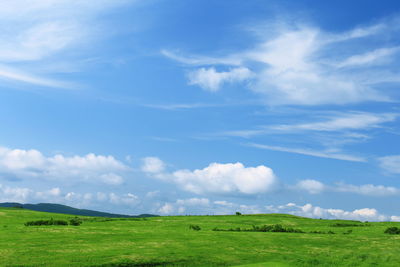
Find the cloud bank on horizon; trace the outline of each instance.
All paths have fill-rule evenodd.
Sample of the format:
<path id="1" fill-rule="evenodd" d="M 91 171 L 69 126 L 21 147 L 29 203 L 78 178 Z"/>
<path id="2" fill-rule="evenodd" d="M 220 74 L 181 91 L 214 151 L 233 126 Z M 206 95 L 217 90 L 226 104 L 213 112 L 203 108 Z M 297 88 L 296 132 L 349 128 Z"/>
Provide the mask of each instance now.
<path id="1" fill-rule="evenodd" d="M 0 48 L 0 179 L 0 201 L 33 202 L 56 202 L 75 206 L 129 214 L 152 213 L 168 215 L 284 212 L 301 216 L 376 221 L 399 221 L 400 211 L 392 204 L 400 199 L 399 85 L 400 33 L 400 4 L 393 1 L 365 4 L 361 1 L 309 4 L 305 1 L 229 1 L 223 2 L 190 0 L 182 6 L 178 0 L 166 1 L 105 0 L 97 1 L 16 0 L 0 2 L 1 39 Z M 332 7 L 343 12 L 333 17 Z"/>

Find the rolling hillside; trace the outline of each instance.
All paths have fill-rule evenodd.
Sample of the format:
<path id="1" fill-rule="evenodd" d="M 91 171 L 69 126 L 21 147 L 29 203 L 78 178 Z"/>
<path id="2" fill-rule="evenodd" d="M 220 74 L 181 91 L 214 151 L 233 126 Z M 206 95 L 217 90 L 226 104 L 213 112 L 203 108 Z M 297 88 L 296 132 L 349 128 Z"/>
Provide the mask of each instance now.
<path id="1" fill-rule="evenodd" d="M 0 203 L 0 207 L 6 207 L 21 208 L 36 211 L 65 214 L 83 216 L 107 217 L 112 218 L 132 218 L 153 217 L 158 215 L 147 214 L 143 214 L 135 216 L 116 214 L 96 211 L 84 209 L 79 209 L 64 205 L 58 204 L 49 203 L 29 204 L 25 204 L 10 202 Z"/>
<path id="2" fill-rule="evenodd" d="M 281 214 L 273 214 L 230 216 L 179 216 L 140 218 L 112 218 L 80 217 L 83 223 L 79 226 L 65 225 L 37 226 L 24 226 L 29 221 L 54 219 L 67 221 L 74 217 L 70 215 L 40 212 L 16 208 L 0 208 L 0 266 L 203 266 L 244 266 L 248 267 L 267 266 L 397 266 L 400 261 L 400 235 L 390 235 L 383 232 L 390 226 L 400 226 L 400 223 L 389 222 L 379 223 L 365 223 L 354 221 L 330 220 L 319 220 Z M 253 229 L 273 229 L 286 229 L 292 232 L 260 232 Z"/>

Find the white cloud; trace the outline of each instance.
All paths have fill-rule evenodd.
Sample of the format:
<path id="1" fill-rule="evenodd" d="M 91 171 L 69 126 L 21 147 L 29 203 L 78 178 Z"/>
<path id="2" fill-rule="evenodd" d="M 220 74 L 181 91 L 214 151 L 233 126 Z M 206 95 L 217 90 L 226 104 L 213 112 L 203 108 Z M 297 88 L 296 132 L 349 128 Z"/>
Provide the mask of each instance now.
<path id="1" fill-rule="evenodd" d="M 0 184 L 0 202 L 20 202 L 25 203 L 28 198 L 33 194 L 33 191 L 27 188 L 11 187 L 5 186 Z"/>
<path id="2" fill-rule="evenodd" d="M 160 191 L 156 190 L 157 191 L 151 191 L 146 193 L 146 197 L 149 198 L 154 198 L 158 196 L 159 194 L 160 196 Z"/>
<path id="3" fill-rule="evenodd" d="M 208 206 L 210 203 L 209 199 L 205 198 L 192 198 L 188 199 L 178 199 L 176 202 L 176 204 L 180 205 L 189 206 Z"/>
<path id="4" fill-rule="evenodd" d="M 161 54 L 169 58 L 184 64 L 191 65 L 214 65 L 212 64 L 220 65 L 224 65 L 237 66 L 242 64 L 241 60 L 239 57 L 233 56 L 223 58 L 219 57 L 194 56 L 181 56 L 174 52 L 163 49 L 162 51 L 161 49 Z"/>
<path id="5" fill-rule="evenodd" d="M 316 131 L 333 131 L 354 130 L 375 128 L 380 127 L 380 124 L 394 121 L 400 114 L 388 113 L 376 114 L 372 113 L 360 112 L 352 112 L 345 114 L 340 114 L 329 119 L 324 121 L 308 123 L 288 125 L 279 125 L 267 127 L 274 130 L 285 131 L 299 131 L 303 130 Z"/>
<path id="6" fill-rule="evenodd" d="M 167 215 L 172 214 L 175 210 L 174 206 L 170 203 L 166 203 L 160 208 L 159 208 L 158 212 L 162 214 Z"/>
<path id="7" fill-rule="evenodd" d="M 296 188 L 301 189 L 299 190 L 304 190 L 310 193 L 311 194 L 317 194 L 322 193 L 325 189 L 325 185 L 322 183 L 318 181 L 310 179 L 306 179 L 308 180 L 303 180 L 297 183 Z"/>
<path id="8" fill-rule="evenodd" d="M 235 204 L 224 200 L 219 200 L 221 201 L 214 201 L 213 203 L 216 205 L 224 206 L 229 207 L 233 207 L 234 205 Z"/>
<path id="9" fill-rule="evenodd" d="M 386 171 L 390 173 L 396 174 L 400 174 L 400 155 L 390 155 L 392 156 L 387 156 L 378 158 L 379 164 L 380 162 L 380 167 L 384 169 Z"/>
<path id="10" fill-rule="evenodd" d="M 233 193 L 250 194 L 257 194 L 272 191 L 277 186 L 278 180 L 271 169 L 263 165 L 255 167 L 246 167 L 241 163 L 229 163 L 225 164 L 217 163 L 211 163 L 209 166 L 202 169 L 191 170 L 183 169 L 170 173 L 162 172 L 163 168 L 141 168 L 144 172 L 156 178 L 172 182 L 180 186 L 183 190 L 199 194 L 211 193 L 220 194 L 229 194 Z M 165 165 L 160 159 L 156 158 L 158 164 Z"/>
<path id="11" fill-rule="evenodd" d="M 55 203 L 69 205 L 76 207 L 96 207 L 102 209 L 101 207 L 110 205 L 114 207 L 136 207 L 141 202 L 139 197 L 131 193 L 120 194 L 100 192 L 95 193 L 89 192 L 84 193 L 74 192 L 65 192 L 57 187 L 42 191 L 38 191 L 30 188 L 22 187 L 12 187 L 0 184 L 0 202 L 39 203 L 37 202 Z"/>
<path id="12" fill-rule="evenodd" d="M 400 222 L 400 216 L 391 216 L 390 219 L 391 221 L 396 222 Z"/>
<path id="13" fill-rule="evenodd" d="M 129 205 L 137 204 L 139 199 L 139 197 L 131 193 L 124 194 L 122 195 L 118 195 L 114 193 L 110 193 L 108 196 L 109 201 L 113 204 L 118 205 L 122 204 Z"/>
<path id="14" fill-rule="evenodd" d="M 247 69 L 253 74 L 245 79 L 251 78 L 248 88 L 264 97 L 265 101 L 270 105 L 306 105 L 347 104 L 368 101 L 387 101 L 391 99 L 381 90 L 377 90 L 379 85 L 385 82 L 399 82 L 396 65 L 388 57 L 398 52 L 398 47 L 388 47 L 383 38 L 378 38 L 382 34 L 393 36 L 398 35 L 396 27 L 390 27 L 397 21 L 387 21 L 367 27 L 359 27 L 352 30 L 336 34 L 326 32 L 319 28 L 302 25 L 281 27 L 286 23 L 277 23 L 279 28 L 264 27 L 271 32 L 258 32 L 259 36 L 264 39 L 251 46 L 254 48 L 219 57 L 180 56 L 168 51 L 164 51 L 165 56 L 191 66 L 204 65 L 193 72 L 202 77 L 193 82 L 193 78 L 189 76 L 189 83 L 198 85 L 209 90 L 216 90 L 223 84 L 219 82 L 220 77 L 215 70 L 215 66 L 222 65 Z M 371 68 L 378 66 L 386 74 L 382 75 L 374 75 L 378 70 Z M 335 53 L 339 46 L 345 53 Z M 362 38 L 376 43 L 368 42 L 361 42 Z M 352 67 L 350 70 L 344 67 Z M 359 51 L 365 52 L 361 55 Z"/>
<path id="15" fill-rule="evenodd" d="M 381 214 L 375 209 L 371 208 L 356 209 L 352 211 L 347 211 L 339 209 L 327 209 L 311 205 L 313 204 L 306 204 L 303 206 L 296 206 L 295 210 L 288 212 L 291 214 L 308 217 L 314 218 L 335 219 L 353 220 L 368 221 L 386 221 L 390 219 L 389 217 Z"/>
<path id="16" fill-rule="evenodd" d="M 76 86 L 74 84 L 62 81 L 54 80 L 53 79 L 40 77 L 36 75 L 31 74 L 2 65 L 0 65 L 0 79 L 6 82 L 15 82 L 15 81 L 27 83 L 42 86 L 60 88 L 71 88 Z"/>
<path id="17" fill-rule="evenodd" d="M 74 84 L 47 78 L 52 72 L 50 67 L 45 73 L 36 71 L 44 67 L 37 67 L 68 60 L 62 54 L 74 48 L 75 54 L 88 43 L 95 39 L 104 38 L 104 30 L 99 34 L 99 28 L 103 27 L 97 19 L 99 15 L 123 4 L 134 2 L 127 0 L 111 0 L 89 1 L 77 0 L 73 1 L 61 0 L 9 0 L 0 2 L 0 37 L 2 41 L 0 45 L 0 63 L 4 63 L 0 70 L 0 78 L 15 82 L 48 87 L 69 88 L 76 87 Z"/>
<path id="18" fill-rule="evenodd" d="M 272 146 L 263 144 L 259 144 L 251 143 L 247 145 L 249 146 L 262 149 L 292 153 L 324 158 L 334 159 L 341 160 L 359 162 L 364 162 L 368 161 L 364 158 L 357 156 L 341 153 L 340 153 L 336 151 L 327 150 L 319 151 L 310 149 L 296 148 L 292 148 L 277 146 Z"/>
<path id="19" fill-rule="evenodd" d="M 298 205 L 295 203 L 288 203 L 285 205 L 268 205 L 266 206 L 232 203 L 225 200 L 219 200 L 213 202 L 209 201 L 206 206 L 206 201 L 202 201 L 204 205 L 193 205 L 190 200 L 178 200 L 174 202 L 168 202 L 158 208 L 157 212 L 166 215 L 181 214 L 185 212 L 188 214 L 216 214 L 220 215 L 233 214 L 238 211 L 244 214 L 280 213 L 290 214 L 312 218 L 335 219 L 370 221 L 400 221 L 400 216 L 394 215 L 390 216 L 382 214 L 373 208 L 362 208 L 349 211 L 331 208 L 324 208 L 308 203 L 304 205 Z"/>
<path id="20" fill-rule="evenodd" d="M 188 170 L 179 170 L 169 175 L 169 179 L 173 182 L 179 185 L 183 189 L 187 191 L 199 194 L 209 193 L 226 194 L 234 193 L 253 194 L 257 194 L 267 192 L 273 190 L 277 183 L 277 179 L 271 169 L 265 166 L 261 165 L 257 167 L 246 167 L 240 163 L 230 163 L 224 164 L 216 163 L 212 163 L 203 169 L 197 169 L 192 171 Z"/>
<path id="21" fill-rule="evenodd" d="M 355 185 L 342 183 L 338 183 L 334 185 L 327 185 L 319 181 L 315 180 L 307 179 L 308 180 L 303 180 L 297 183 L 295 186 L 291 187 L 295 190 L 300 190 L 305 191 L 311 194 L 316 194 L 324 192 L 334 192 L 351 193 L 368 196 L 382 197 L 387 196 L 400 195 L 400 189 L 395 187 L 379 185 L 368 184 L 360 185 Z"/>
<path id="22" fill-rule="evenodd" d="M 40 151 L 32 149 L 32 150 L 11 149 L 0 147 L 0 171 L 4 174 L 18 177 L 22 179 L 27 179 L 31 178 L 40 179 L 49 179 L 71 181 L 102 182 L 108 184 L 120 184 L 124 181 L 121 175 L 129 171 L 129 167 L 125 165 L 111 156 L 96 155 L 91 153 L 84 156 L 74 156 L 68 157 L 58 154 L 51 157 L 44 156 Z"/>
<path id="23" fill-rule="evenodd" d="M 190 85 L 197 85 L 207 90 L 212 91 L 218 91 L 224 83 L 232 83 L 237 82 L 244 81 L 248 79 L 252 76 L 252 72 L 247 68 L 242 67 L 238 68 L 234 68 L 228 71 L 217 72 L 215 68 L 201 68 L 195 71 L 190 72 L 188 75 Z"/>
<path id="24" fill-rule="evenodd" d="M 117 185 L 122 184 L 124 180 L 121 176 L 114 173 L 106 173 L 108 174 L 104 174 L 100 175 L 100 180 L 107 184 L 113 185 Z"/>
<path id="25" fill-rule="evenodd" d="M 360 65 L 369 64 L 382 64 L 387 63 L 387 61 L 391 58 L 387 58 L 400 50 L 397 46 L 392 48 L 382 48 L 378 49 L 362 54 L 358 55 L 354 55 L 348 58 L 342 62 L 338 64 L 338 67 L 352 67 Z"/>
<path id="26" fill-rule="evenodd" d="M 164 162 L 158 158 L 156 157 L 147 157 L 142 159 L 143 163 L 141 168 L 143 172 L 154 174 L 163 172 L 164 171 L 166 166 Z"/>
<path id="27" fill-rule="evenodd" d="M 334 191 L 343 192 L 355 193 L 358 194 L 370 196 L 384 196 L 399 195 L 400 193 L 400 189 L 393 187 L 389 187 L 381 185 L 377 185 L 367 184 L 358 186 L 354 185 L 344 184 L 341 183 L 336 185 L 333 189 Z"/>

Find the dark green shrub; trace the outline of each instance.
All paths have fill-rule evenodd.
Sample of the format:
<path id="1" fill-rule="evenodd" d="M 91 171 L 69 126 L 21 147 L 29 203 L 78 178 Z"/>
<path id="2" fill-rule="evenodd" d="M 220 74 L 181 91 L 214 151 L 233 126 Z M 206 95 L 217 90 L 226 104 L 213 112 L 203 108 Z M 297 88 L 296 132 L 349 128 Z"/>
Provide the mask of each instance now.
<path id="1" fill-rule="evenodd" d="M 352 230 L 347 230 L 349 231 L 342 233 L 345 234 L 351 234 L 352 232 Z"/>
<path id="2" fill-rule="evenodd" d="M 78 226 L 82 224 L 82 220 L 80 218 L 76 217 L 71 219 L 70 218 L 69 224 L 73 226 Z"/>
<path id="3" fill-rule="evenodd" d="M 227 231 L 242 232 L 240 231 L 247 232 L 278 232 L 297 233 L 303 233 L 305 232 L 299 229 L 295 229 L 290 227 L 286 228 L 279 224 L 274 224 L 276 225 L 267 225 L 257 226 L 253 225 L 252 228 L 248 229 L 243 229 L 239 227 L 235 228 L 225 229 L 220 229 L 216 227 L 211 230 L 216 231 Z"/>
<path id="4" fill-rule="evenodd" d="M 357 227 L 370 226 L 370 223 L 369 225 L 367 221 L 366 223 L 337 223 L 330 225 L 333 227 Z"/>
<path id="5" fill-rule="evenodd" d="M 189 229 L 197 231 L 201 230 L 200 226 L 196 225 L 191 225 L 190 224 Z"/>
<path id="6" fill-rule="evenodd" d="M 335 234 L 335 232 L 331 231 L 326 232 L 324 231 L 317 231 L 313 230 L 315 231 L 311 231 L 308 233 L 315 234 Z"/>
<path id="7" fill-rule="evenodd" d="M 239 212 L 234 213 L 238 216 L 243 215 Z"/>
<path id="8" fill-rule="evenodd" d="M 384 232 L 384 233 L 389 234 L 400 234 L 400 228 L 396 227 L 388 227 Z"/>
<path id="9" fill-rule="evenodd" d="M 43 226 L 56 225 L 68 225 L 68 222 L 63 220 L 55 220 L 52 218 L 49 220 L 45 220 L 29 221 L 25 223 L 25 226 L 40 226 L 45 225 Z"/>

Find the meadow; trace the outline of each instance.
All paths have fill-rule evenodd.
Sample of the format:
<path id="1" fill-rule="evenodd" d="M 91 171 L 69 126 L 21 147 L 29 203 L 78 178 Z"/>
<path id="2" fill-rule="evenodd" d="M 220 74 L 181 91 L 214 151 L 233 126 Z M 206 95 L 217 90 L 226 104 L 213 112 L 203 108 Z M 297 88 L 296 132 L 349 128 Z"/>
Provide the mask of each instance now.
<path id="1" fill-rule="evenodd" d="M 400 235 L 383 233 L 389 227 L 399 227 L 400 223 L 390 222 L 366 222 L 313 219 L 281 214 L 214 216 L 174 216 L 143 218 L 117 218 L 79 217 L 83 224 L 78 225 L 25 225 L 28 221 L 47 220 L 60 220 L 69 221 L 76 216 L 32 211 L 15 208 L 0 208 L 0 266 L 159 266 L 223 266 L 252 267 L 261 266 L 399 266 L 400 258 Z M 278 223 L 284 229 L 295 229 L 291 232 L 260 231 L 274 229 Z"/>

